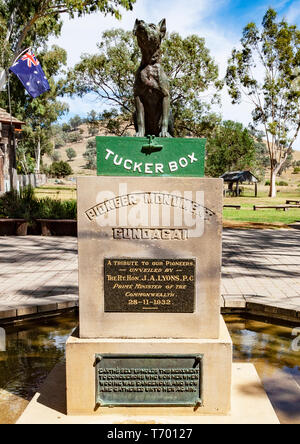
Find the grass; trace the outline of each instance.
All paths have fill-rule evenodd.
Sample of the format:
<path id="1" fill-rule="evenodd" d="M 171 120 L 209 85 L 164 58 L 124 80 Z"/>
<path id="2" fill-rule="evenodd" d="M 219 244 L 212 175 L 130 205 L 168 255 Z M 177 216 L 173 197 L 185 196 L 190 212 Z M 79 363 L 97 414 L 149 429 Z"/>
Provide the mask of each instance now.
<path id="1" fill-rule="evenodd" d="M 224 216 L 225 226 L 239 227 L 266 228 L 277 228 L 286 227 L 290 224 L 300 220 L 300 209 L 291 209 L 285 212 L 281 210 L 269 209 L 253 211 L 253 205 L 281 205 L 285 204 L 287 199 L 300 200 L 300 189 L 296 185 L 287 187 L 277 187 L 278 193 L 277 198 L 268 198 L 268 186 L 259 186 L 258 191 L 258 197 L 254 198 L 254 187 L 243 186 L 244 191 L 243 196 L 237 197 L 228 197 L 224 199 L 224 204 L 241 205 L 241 210 L 229 209 L 224 209 L 223 218 Z M 63 201 L 76 199 L 76 186 L 61 186 L 57 185 L 48 185 L 35 189 L 35 196 L 40 199 L 45 198 L 49 198 Z M 257 226 L 261 223 L 261 227 Z"/>
<path id="2" fill-rule="evenodd" d="M 76 199 L 76 187 L 67 187 L 61 186 L 63 187 L 55 186 L 47 186 L 49 185 L 41 187 L 35 189 L 35 196 L 39 199 L 46 198 L 50 198 L 63 201 L 67 200 Z"/>
<path id="3" fill-rule="evenodd" d="M 254 211 L 252 206 L 257 205 L 267 206 L 270 205 L 284 205 L 288 199 L 300 200 L 300 189 L 296 187 L 278 187 L 279 192 L 276 198 L 272 198 L 268 197 L 268 187 L 260 186 L 258 196 L 257 198 L 253 197 L 253 187 L 244 187 L 244 196 L 236 198 L 233 197 L 224 199 L 224 204 L 241 205 L 241 210 L 229 209 L 225 208 L 223 213 L 224 221 L 247 222 L 257 224 L 257 223 L 286 226 L 296 221 L 300 221 L 300 208 L 294 209 L 290 209 L 287 211 L 272 209 L 266 209 Z"/>

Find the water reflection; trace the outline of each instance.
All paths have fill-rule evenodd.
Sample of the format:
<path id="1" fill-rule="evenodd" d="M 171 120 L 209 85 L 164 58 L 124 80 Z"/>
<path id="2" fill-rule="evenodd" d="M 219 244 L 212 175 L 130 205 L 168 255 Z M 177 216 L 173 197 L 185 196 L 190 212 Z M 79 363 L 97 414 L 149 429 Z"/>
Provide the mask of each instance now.
<path id="1" fill-rule="evenodd" d="M 40 385 L 45 379 L 55 365 L 65 359 L 65 344 L 69 335 L 78 323 L 76 315 L 73 312 L 63 317 L 50 318 L 20 325 L 17 325 L 5 328 L 7 337 L 7 347 L 6 352 L 0 352 L 0 423 L 14 423 L 38 389 Z"/>
<path id="2" fill-rule="evenodd" d="M 54 366 L 65 359 L 65 345 L 67 338 L 78 323 L 77 315 L 73 313 L 64 316 L 42 320 L 6 328 L 7 340 L 7 352 L 0 352 L 0 423 L 14 423 Z M 293 339 L 292 328 L 276 326 L 272 324 L 245 319 L 235 316 L 226 316 L 225 319 L 234 343 L 234 360 L 254 363 L 281 422 L 286 423 L 300 423 L 300 353 L 291 349 Z"/>
<path id="3" fill-rule="evenodd" d="M 279 418 L 282 423 L 293 423 L 300 424 L 300 351 L 293 350 L 292 343 L 295 338 L 293 335 L 293 329 L 289 327 L 278 326 L 273 324 L 241 318 L 236 316 L 226 316 L 225 319 L 233 341 L 234 347 L 234 361 L 250 362 L 254 364 L 263 383 L 265 389 L 274 407 Z"/>

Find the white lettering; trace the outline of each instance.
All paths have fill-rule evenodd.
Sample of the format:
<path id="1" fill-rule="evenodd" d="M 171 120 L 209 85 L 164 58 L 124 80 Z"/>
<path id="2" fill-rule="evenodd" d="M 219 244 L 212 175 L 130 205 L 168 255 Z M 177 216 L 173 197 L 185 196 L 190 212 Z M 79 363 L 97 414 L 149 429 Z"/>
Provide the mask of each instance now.
<path id="1" fill-rule="evenodd" d="M 133 172 L 134 170 L 134 172 L 138 170 L 141 174 L 142 173 L 141 169 L 142 165 L 142 163 L 139 163 L 139 164 L 135 162 Z"/>
<path id="2" fill-rule="evenodd" d="M 133 164 L 132 160 L 126 159 L 124 163 L 124 168 L 127 170 L 131 170 L 132 162 Z M 129 164 L 131 166 L 126 166 Z"/>
<path id="3" fill-rule="evenodd" d="M 183 168 L 187 167 L 188 163 L 187 159 L 185 158 L 181 158 L 179 161 L 180 166 Z"/>
<path id="4" fill-rule="evenodd" d="M 114 152 L 110 151 L 112 150 L 106 149 L 107 154 L 108 153 L 105 158 L 105 160 L 109 160 L 107 159 L 111 156 L 109 155 L 114 155 Z"/>
<path id="5" fill-rule="evenodd" d="M 177 162 L 173 161 L 174 162 L 169 162 L 169 168 L 171 172 L 177 171 L 178 169 Z"/>
<path id="6" fill-rule="evenodd" d="M 156 174 L 161 173 L 163 174 L 164 170 L 164 168 L 163 164 L 155 164 L 155 170 Z"/>
<path id="7" fill-rule="evenodd" d="M 191 164 L 198 161 L 199 160 L 195 157 L 195 153 L 192 153 L 192 155 L 188 155 L 189 159 L 190 157 L 191 163 Z"/>
<path id="8" fill-rule="evenodd" d="M 145 173 L 148 174 L 153 174 L 153 170 L 152 172 L 151 167 L 153 167 L 153 164 L 146 163 L 145 166 Z"/>

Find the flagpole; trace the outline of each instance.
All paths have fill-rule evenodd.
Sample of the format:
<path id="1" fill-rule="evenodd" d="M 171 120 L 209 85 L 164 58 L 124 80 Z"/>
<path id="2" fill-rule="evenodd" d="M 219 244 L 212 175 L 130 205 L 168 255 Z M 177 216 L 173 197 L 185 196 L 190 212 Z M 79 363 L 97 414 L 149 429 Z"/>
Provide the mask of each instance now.
<path id="1" fill-rule="evenodd" d="M 13 145 L 13 163 L 12 168 L 16 171 L 17 167 L 16 162 L 16 145 L 15 136 L 12 119 L 12 112 L 11 99 L 10 78 L 10 74 L 8 70 L 7 71 L 7 80 L 8 100 L 9 105 L 10 123 L 10 130 L 11 136 L 10 136 L 12 139 L 9 138 L 10 144 L 10 149 L 11 149 Z M 12 176 L 11 181 L 11 187 L 13 190 L 14 186 L 14 179 Z M 13 175 L 17 173 L 12 173 L 14 174 Z"/>
<path id="2" fill-rule="evenodd" d="M 11 122 L 11 128 L 12 126 L 12 113 L 11 102 L 11 98 L 10 81 L 10 74 L 8 70 L 6 70 L 7 82 L 8 99 L 9 109 L 10 116 Z"/>

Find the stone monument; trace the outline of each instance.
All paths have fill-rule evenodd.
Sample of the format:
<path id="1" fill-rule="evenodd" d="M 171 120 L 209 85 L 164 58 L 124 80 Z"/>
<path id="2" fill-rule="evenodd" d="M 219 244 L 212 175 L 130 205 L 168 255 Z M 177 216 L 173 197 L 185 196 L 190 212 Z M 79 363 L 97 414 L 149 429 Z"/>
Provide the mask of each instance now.
<path id="1" fill-rule="evenodd" d="M 171 139 L 171 119 L 167 81 L 160 65 L 160 42 L 165 32 L 165 19 L 157 27 L 138 20 L 134 28 L 144 55 L 135 85 L 137 136 L 131 138 L 97 137 L 98 177 L 78 177 L 79 325 L 79 329 L 68 339 L 66 347 L 66 387 L 67 415 L 62 422 L 78 422 L 77 415 L 85 416 L 83 422 L 112 423 L 177 423 L 218 422 L 217 417 L 222 418 L 219 422 L 259 422 L 267 417 L 267 422 L 276 422 L 272 409 L 262 390 L 252 399 L 244 389 L 253 383 L 257 391 L 258 379 L 251 366 L 250 376 L 239 368 L 235 370 L 234 415 L 230 417 L 232 378 L 232 342 L 220 311 L 220 295 L 222 239 L 223 180 L 204 178 L 205 139 Z M 18 423 L 36 422 L 42 417 L 56 424 L 63 416 L 47 406 L 56 404 L 50 398 L 62 384 L 58 376 L 52 376 L 41 398 L 46 400 L 46 407 L 34 400 Z M 150 46 L 145 43 L 150 36 Z"/>
<path id="2" fill-rule="evenodd" d="M 226 414 L 230 411 L 231 389 L 232 345 L 226 326 L 220 315 L 220 297 L 222 226 L 222 180 L 204 178 L 205 139 L 170 139 L 170 115 L 168 81 L 161 67 L 160 43 L 166 31 L 165 19 L 157 27 L 137 20 L 134 31 L 142 51 L 142 62 L 137 74 L 134 91 L 136 103 L 137 138 L 97 137 L 98 177 L 78 177 L 78 222 L 80 321 L 78 337 L 72 335 L 67 344 L 67 410 L 69 415 L 109 415 L 113 406 L 115 414 L 121 414 L 129 406 L 137 417 L 151 414 L 188 416 L 206 414 Z"/>

